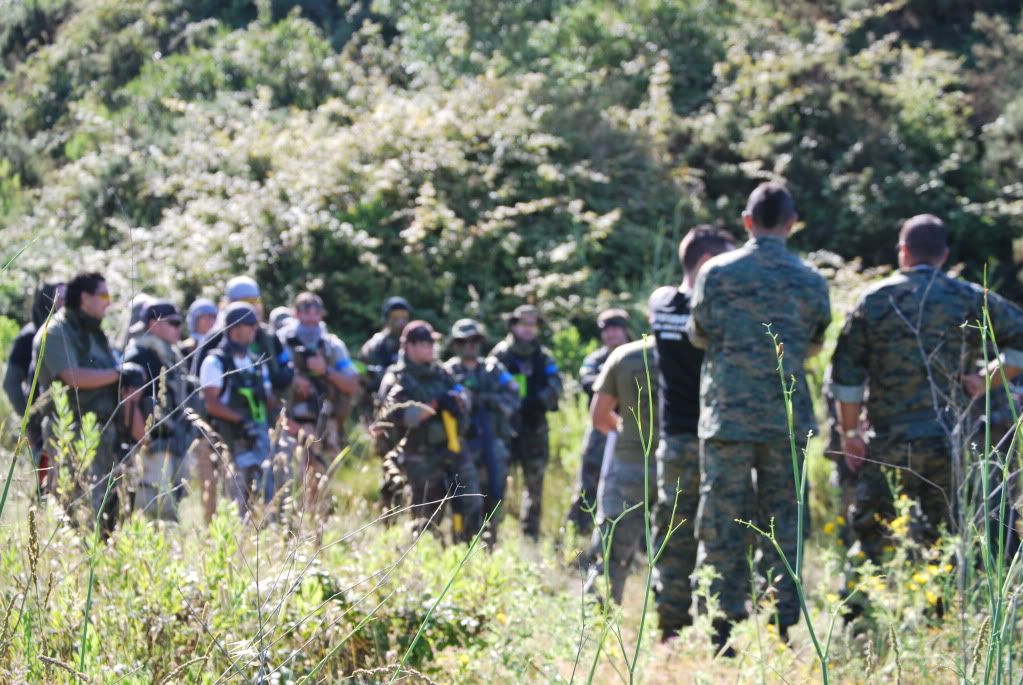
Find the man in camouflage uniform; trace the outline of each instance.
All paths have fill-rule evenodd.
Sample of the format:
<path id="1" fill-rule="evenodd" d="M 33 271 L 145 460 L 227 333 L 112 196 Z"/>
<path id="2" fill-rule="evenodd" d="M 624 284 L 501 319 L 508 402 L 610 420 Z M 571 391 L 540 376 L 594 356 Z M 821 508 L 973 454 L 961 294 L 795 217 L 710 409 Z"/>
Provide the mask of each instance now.
<path id="1" fill-rule="evenodd" d="M 483 325 L 471 319 L 461 319 L 453 325 L 451 333 L 451 346 L 454 356 L 443 365 L 455 381 L 469 393 L 472 409 L 469 416 L 467 442 L 464 446 L 463 458 L 470 462 L 459 470 L 467 474 L 476 473 L 478 489 L 484 495 L 482 503 L 471 496 L 457 499 L 454 504 L 456 513 L 464 515 L 466 536 L 470 538 L 479 528 L 485 515 L 490 515 L 491 519 L 485 537 L 489 544 L 496 543 L 499 518 L 497 508 L 504 501 L 508 469 L 508 452 L 507 441 L 511 436 L 511 420 L 519 406 L 519 391 L 511 375 L 496 357 L 479 358 L 486 340 Z"/>
<path id="2" fill-rule="evenodd" d="M 468 484 L 459 482 L 449 483 L 449 473 L 458 461 L 461 448 L 459 436 L 462 417 L 467 403 L 463 390 L 456 384 L 450 375 L 434 358 L 435 341 L 438 336 L 426 321 L 413 321 L 407 324 L 400 337 L 402 349 L 398 362 L 387 371 L 381 383 L 377 420 L 371 427 L 371 431 L 382 437 L 402 475 L 412 514 L 414 534 L 419 534 L 427 527 L 436 527 L 442 519 L 445 498 L 450 495 L 449 484 L 457 493 Z"/>
<path id="3" fill-rule="evenodd" d="M 518 385 L 521 404 L 513 423 L 515 435 L 510 444 L 511 462 L 521 464 L 525 485 L 525 490 L 520 515 L 520 521 L 524 535 L 535 540 L 539 537 L 545 471 L 549 457 L 548 424 L 546 414 L 557 409 L 562 387 L 557 365 L 549 351 L 539 341 L 542 318 L 538 309 L 531 305 L 519 305 L 508 319 L 510 333 L 495 346 L 490 354 L 503 363 Z"/>
<path id="4" fill-rule="evenodd" d="M 315 506 L 320 485 L 329 464 L 341 451 L 351 396 L 359 390 L 359 376 L 343 342 L 327 331 L 324 322 L 325 308 L 321 297 L 309 292 L 298 294 L 294 304 L 294 317 L 278 331 L 278 337 L 290 352 L 295 368 L 295 378 L 288 394 L 287 407 L 290 433 L 296 438 L 299 457 L 304 473 L 306 504 Z"/>
<path id="5" fill-rule="evenodd" d="M 389 367 L 397 363 L 401 349 L 400 336 L 404 328 L 409 322 L 412 310 L 406 299 L 396 296 L 387 299 L 382 306 L 382 315 L 384 322 L 384 327 L 363 344 L 360 351 L 359 360 L 364 378 L 364 383 L 368 399 L 379 398 L 379 387 L 385 373 Z"/>
<path id="6" fill-rule="evenodd" d="M 832 386 L 842 431 L 842 447 L 848 467 L 858 476 L 855 501 L 849 515 L 864 553 L 877 560 L 885 536 L 883 519 L 892 516 L 891 495 L 884 474 L 891 467 L 905 492 L 915 503 L 910 531 L 918 542 L 929 545 L 937 539 L 940 525 L 953 526 L 956 497 L 950 436 L 970 397 L 984 393 L 983 375 L 968 373 L 981 355 L 979 330 L 969 327 L 983 320 L 984 288 L 952 277 L 940 271 L 948 255 L 946 226 L 934 215 L 919 215 L 906 221 L 900 229 L 898 251 L 899 271 L 867 289 L 844 324 L 832 361 Z M 998 364 L 1011 379 L 1023 368 L 1023 311 L 990 291 L 986 302 L 1003 357 L 984 370 L 996 387 L 1001 381 Z M 870 460 L 866 460 L 868 446 L 859 426 L 865 389 L 870 388 L 865 413 L 875 433 L 869 444 Z"/>
<path id="7" fill-rule="evenodd" d="M 654 590 L 662 640 L 669 640 L 684 627 L 692 624 L 690 613 L 692 598 L 690 577 L 696 561 L 697 544 L 694 532 L 699 495 L 700 477 L 698 424 L 700 411 L 699 392 L 703 351 L 693 346 L 685 333 L 690 316 L 690 298 L 699 271 L 711 257 L 734 248 L 734 241 L 727 232 L 707 226 L 699 226 L 689 231 L 679 245 L 679 259 L 685 277 L 680 287 L 666 286 L 654 290 L 649 301 L 649 314 L 657 350 L 658 413 L 660 417 L 661 433 L 656 455 L 658 488 L 654 519 L 655 549 L 665 548 L 655 567 Z"/>
<path id="8" fill-rule="evenodd" d="M 583 440 L 578 493 L 572 503 L 566 521 L 573 525 L 579 535 L 590 535 L 593 528 L 593 515 L 606 441 L 604 433 L 587 425 Z M 593 386 L 604 364 L 613 350 L 631 340 L 629 328 L 628 313 L 622 309 L 608 309 L 598 314 L 597 323 L 601 333 L 602 346 L 585 357 L 580 369 L 580 382 L 587 397 L 587 408 L 592 404 L 594 393 Z"/>
<path id="9" fill-rule="evenodd" d="M 733 622 L 747 618 L 745 602 L 749 585 L 746 555 L 747 530 L 734 519 L 752 516 L 766 527 L 773 520 L 777 543 L 792 564 L 796 560 L 798 514 L 789 432 L 775 346 L 767 334 L 766 323 L 785 348 L 782 360 L 784 378 L 795 378 L 793 409 L 797 443 L 816 427 L 804 370 L 805 359 L 818 352 L 831 318 L 827 283 L 824 278 L 786 249 L 786 239 L 797 218 L 791 196 L 781 184 L 765 183 L 752 192 L 742 219 L 751 239 L 741 248 L 712 258 L 702 269 L 695 285 L 687 331 L 694 345 L 706 351 L 702 368 L 699 434 L 701 441 L 701 498 L 697 519 L 698 563 L 712 565 L 720 575 L 711 584 L 726 618 L 716 624 L 715 645 L 724 648 Z M 788 627 L 798 622 L 799 608 L 795 587 L 769 545 L 764 553 L 777 581 L 777 621 L 780 634 L 786 638 Z M 756 469 L 756 492 L 752 492 L 751 472 Z M 746 502 L 755 506 L 747 515 Z"/>
<path id="10" fill-rule="evenodd" d="M 151 517 L 173 521 L 178 519 L 177 506 L 183 493 L 187 472 L 185 461 L 187 449 L 192 439 L 192 427 L 183 414 L 184 408 L 191 405 L 184 361 L 178 348 L 183 320 L 175 305 L 165 300 L 150 300 L 129 332 L 132 336 L 125 353 L 125 362 L 139 365 L 144 371 L 142 401 L 143 412 L 151 421 L 148 438 L 140 453 L 142 477 L 135 496 L 135 508 Z"/>
<path id="11" fill-rule="evenodd" d="M 636 553 L 646 545 L 645 524 L 648 508 L 652 509 L 657 497 L 656 461 L 653 457 L 658 436 L 657 415 L 652 406 L 657 393 L 656 349 L 652 337 L 619 346 L 608 358 L 594 386 L 596 394 L 592 407 L 591 420 L 593 427 L 608 436 L 609 459 L 598 488 L 597 530 L 593 534 L 592 558 L 600 560 L 590 569 L 586 583 L 586 591 L 600 591 L 607 577 L 607 593 L 615 603 L 621 604 L 627 575 Z"/>

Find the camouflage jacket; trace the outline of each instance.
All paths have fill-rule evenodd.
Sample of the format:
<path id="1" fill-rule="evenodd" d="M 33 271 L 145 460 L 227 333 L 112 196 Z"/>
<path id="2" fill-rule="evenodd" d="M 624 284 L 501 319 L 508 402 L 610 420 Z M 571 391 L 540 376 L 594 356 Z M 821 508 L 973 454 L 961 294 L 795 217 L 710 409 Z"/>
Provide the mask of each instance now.
<path id="1" fill-rule="evenodd" d="M 388 329 L 379 331 L 363 344 L 360 351 L 359 360 L 361 364 L 360 370 L 366 378 L 366 386 L 369 393 L 377 393 L 388 368 L 398 362 L 401 347 L 398 336 L 393 334 Z"/>
<path id="2" fill-rule="evenodd" d="M 693 292 L 688 332 L 693 345 L 706 350 L 701 375 L 699 437 L 737 441 L 774 440 L 788 435 L 786 412 L 774 344 L 767 334 L 766 323 L 784 346 L 783 366 L 785 379 L 796 378 L 793 406 L 797 440 L 802 441 L 809 430 L 817 431 L 804 369 L 806 358 L 821 345 L 831 318 L 828 285 L 823 277 L 786 248 L 784 239 L 763 235 L 747 242 L 740 249 L 714 257 L 702 267 Z"/>
<path id="3" fill-rule="evenodd" d="M 487 423 L 486 430 L 492 435 L 499 438 L 509 438 L 511 431 L 511 419 L 519 408 L 520 401 L 518 387 L 511 375 L 500 361 L 491 356 L 481 361 L 474 369 L 470 370 L 462 363 L 460 358 L 454 357 L 445 362 L 444 366 L 456 383 L 464 387 L 471 399 L 472 407 L 470 437 L 479 437 L 473 434 L 475 426 L 485 415 Z"/>
<path id="4" fill-rule="evenodd" d="M 898 272 L 868 288 L 844 323 L 832 360 L 831 389 L 837 401 L 862 402 L 869 385 L 867 416 L 880 439 L 902 440 L 941 436 L 957 419 L 956 412 L 967 404 L 960 386 L 960 374 L 976 371 L 975 363 L 982 355 L 980 333 L 975 327 L 983 316 L 984 288 L 952 277 L 927 265 Z M 988 309 L 1004 361 L 1011 366 L 1023 366 L 1023 311 L 995 293 L 988 293 Z"/>
<path id="5" fill-rule="evenodd" d="M 402 439 L 407 437 L 405 452 L 440 451 L 448 447 L 448 438 L 439 410 L 424 420 L 421 416 L 429 410 L 417 405 L 429 405 L 435 400 L 453 391 L 461 392 L 456 383 L 449 373 L 439 363 L 423 364 L 413 364 L 401 356 L 398 362 L 385 373 L 379 389 L 377 421 L 387 426 L 385 444 L 388 451 L 395 448 Z M 459 422 L 458 431 L 462 432 L 464 419 L 457 416 Z"/>
<path id="6" fill-rule="evenodd" d="M 579 372 L 580 384 L 590 400 L 592 401 L 593 392 L 593 387 L 601 371 L 612 351 L 603 345 L 586 356 L 581 365 Z"/>

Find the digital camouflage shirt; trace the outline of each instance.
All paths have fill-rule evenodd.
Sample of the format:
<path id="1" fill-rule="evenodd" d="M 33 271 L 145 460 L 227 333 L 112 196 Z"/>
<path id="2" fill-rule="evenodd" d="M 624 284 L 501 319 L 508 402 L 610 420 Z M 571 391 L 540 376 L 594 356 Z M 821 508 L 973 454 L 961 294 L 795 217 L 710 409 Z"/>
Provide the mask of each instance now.
<path id="1" fill-rule="evenodd" d="M 967 403 L 960 388 L 960 374 L 977 371 L 976 362 L 982 357 L 980 333 L 975 327 L 983 317 L 984 291 L 981 286 L 958 280 L 932 267 L 920 266 L 898 272 L 868 288 L 844 323 L 832 361 L 832 393 L 839 402 L 861 402 L 868 387 L 867 416 L 880 439 L 903 440 L 942 436 L 956 419 L 956 404 L 961 408 Z M 1003 298 L 989 292 L 987 304 L 1004 363 L 1023 368 L 1023 311 Z"/>
<path id="2" fill-rule="evenodd" d="M 784 397 L 778 372 L 775 346 L 767 332 L 766 324 L 784 345 L 784 375 L 787 383 L 794 376 L 796 383 L 793 401 L 796 435 L 800 441 L 816 426 L 804 369 L 806 358 L 821 345 L 831 318 L 828 288 L 825 278 L 787 249 L 783 238 L 761 235 L 738 249 L 710 259 L 701 270 L 694 289 L 688 332 L 694 346 L 706 349 L 701 376 L 699 438 L 749 442 L 776 440 L 788 434 Z"/>

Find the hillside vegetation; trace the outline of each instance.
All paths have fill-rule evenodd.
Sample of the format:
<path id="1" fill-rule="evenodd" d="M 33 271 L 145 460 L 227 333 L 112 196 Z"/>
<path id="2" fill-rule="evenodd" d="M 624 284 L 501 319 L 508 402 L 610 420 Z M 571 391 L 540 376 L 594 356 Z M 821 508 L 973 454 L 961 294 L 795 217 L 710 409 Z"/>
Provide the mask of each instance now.
<path id="1" fill-rule="evenodd" d="M 650 286 L 678 278 L 674 247 L 684 231 L 697 222 L 719 222 L 734 232 L 747 192 L 762 178 L 781 177 L 792 187 L 805 227 L 795 242 L 802 251 L 828 250 L 869 265 L 893 263 L 897 223 L 923 210 L 940 214 L 954 230 L 954 256 L 977 280 L 987 263 L 993 283 L 1007 293 L 1023 294 L 1023 186 L 1019 183 L 1023 145 L 1023 48 L 1017 2 L 917 0 L 882 5 L 854 0 L 775 2 L 769 0 L 387 1 L 17 0 L 0 17 L 0 214 L 5 262 L 25 247 L 0 287 L 0 313 L 21 318 L 28 290 L 48 273 L 88 266 L 105 270 L 123 300 L 140 288 L 175 297 L 218 293 L 228 275 L 251 271 L 265 286 L 273 305 L 308 287 L 323 294 L 341 331 L 364 333 L 376 325 L 381 292 L 402 292 L 426 315 L 446 323 L 468 312 L 490 320 L 524 298 L 541 304 L 553 320 L 591 327 L 592 307 L 620 300 L 642 302 Z"/>

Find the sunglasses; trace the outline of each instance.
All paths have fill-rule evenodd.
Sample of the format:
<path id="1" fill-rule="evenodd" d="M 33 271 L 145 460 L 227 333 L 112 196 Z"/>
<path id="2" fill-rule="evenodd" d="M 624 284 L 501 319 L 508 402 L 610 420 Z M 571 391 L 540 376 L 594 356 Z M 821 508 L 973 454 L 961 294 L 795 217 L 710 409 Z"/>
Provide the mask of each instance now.
<path id="1" fill-rule="evenodd" d="M 96 293 L 92 295 L 102 301 L 107 303 L 111 302 L 111 295 L 108 291 L 104 293 Z"/>
<path id="2" fill-rule="evenodd" d="M 307 303 L 297 307 L 297 311 L 303 312 L 310 311 L 316 311 L 320 312 L 324 311 L 323 307 L 317 304 L 313 303 Z"/>

